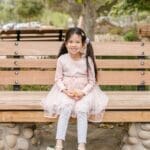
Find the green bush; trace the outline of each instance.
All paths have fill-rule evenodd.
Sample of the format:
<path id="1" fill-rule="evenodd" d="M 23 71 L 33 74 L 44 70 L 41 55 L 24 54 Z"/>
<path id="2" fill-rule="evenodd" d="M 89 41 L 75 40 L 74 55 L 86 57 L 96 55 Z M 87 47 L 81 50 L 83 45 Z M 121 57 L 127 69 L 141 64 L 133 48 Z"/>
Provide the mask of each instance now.
<path id="1" fill-rule="evenodd" d="M 123 37 L 125 41 L 138 41 L 139 39 L 137 34 L 136 31 L 129 31 L 125 33 Z"/>

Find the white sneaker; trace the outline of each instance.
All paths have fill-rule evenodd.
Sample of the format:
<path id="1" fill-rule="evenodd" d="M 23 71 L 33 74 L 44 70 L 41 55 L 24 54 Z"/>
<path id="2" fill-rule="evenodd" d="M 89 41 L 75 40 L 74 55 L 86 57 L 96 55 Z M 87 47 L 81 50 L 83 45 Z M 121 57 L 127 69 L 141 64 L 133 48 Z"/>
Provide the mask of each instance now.
<path id="1" fill-rule="evenodd" d="M 55 150 L 55 149 L 51 147 L 47 147 L 47 149 L 45 150 Z"/>

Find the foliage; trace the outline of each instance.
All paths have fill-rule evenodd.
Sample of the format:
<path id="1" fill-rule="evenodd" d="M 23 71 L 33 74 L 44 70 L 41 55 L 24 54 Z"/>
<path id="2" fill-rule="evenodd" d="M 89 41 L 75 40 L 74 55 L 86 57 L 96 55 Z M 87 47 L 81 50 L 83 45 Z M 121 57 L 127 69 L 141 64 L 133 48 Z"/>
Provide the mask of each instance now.
<path id="1" fill-rule="evenodd" d="M 139 39 L 137 34 L 136 31 L 132 30 L 127 32 L 124 34 L 124 40 L 127 41 L 138 41 Z"/>
<path id="2" fill-rule="evenodd" d="M 40 15 L 41 15 L 42 11 L 44 7 L 43 3 L 39 0 L 25 0 L 27 1 L 21 0 L 16 1 L 17 4 L 16 11 L 19 16 L 25 19 L 27 18 L 28 19 L 34 18 Z"/>
<path id="3" fill-rule="evenodd" d="M 5 5 L 4 3 L 0 3 L 0 23 L 9 22 L 11 19 L 12 21 L 16 18 L 14 17 L 15 15 L 13 9 L 14 11 L 14 9 L 12 5 Z"/>
<path id="4" fill-rule="evenodd" d="M 118 27 L 119 28 L 115 27 L 117 28 L 113 28 L 109 30 L 109 33 L 113 34 L 122 35 L 123 31 L 123 29 Z"/>
<path id="5" fill-rule="evenodd" d="M 138 18 L 139 16 L 139 20 L 144 20 L 148 17 L 150 13 L 146 11 L 143 11 L 140 13 L 139 14 Z"/>
<path id="6" fill-rule="evenodd" d="M 118 0 L 118 3 L 112 7 L 112 8 L 109 14 L 112 15 L 116 16 L 119 15 L 128 15 L 142 11 L 148 11 L 149 13 L 150 9 L 150 1 L 148 0 Z"/>
<path id="7" fill-rule="evenodd" d="M 23 91 L 46 91 L 50 90 L 51 86 L 49 85 L 22 85 L 20 90 Z"/>
<path id="8" fill-rule="evenodd" d="M 67 22 L 69 15 L 65 14 L 66 13 L 55 12 L 48 10 L 44 10 L 43 16 L 41 18 L 41 22 L 45 22 L 44 23 L 58 27 L 66 27 Z"/>

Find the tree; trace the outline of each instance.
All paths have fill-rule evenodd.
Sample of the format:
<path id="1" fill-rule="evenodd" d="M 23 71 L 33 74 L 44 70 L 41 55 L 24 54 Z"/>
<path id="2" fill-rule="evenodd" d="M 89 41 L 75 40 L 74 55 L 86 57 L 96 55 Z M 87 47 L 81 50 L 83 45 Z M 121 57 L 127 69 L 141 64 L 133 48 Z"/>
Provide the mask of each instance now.
<path id="1" fill-rule="evenodd" d="M 111 9 L 111 7 L 117 3 L 117 0 L 102 0 L 104 1 L 100 0 L 76 0 L 76 2 L 81 3 L 82 3 L 83 9 L 82 8 L 83 22 L 83 27 L 88 36 L 91 40 L 94 40 L 94 31 L 96 23 L 96 19 L 98 16 L 107 12 L 107 15 Z"/>
<path id="2" fill-rule="evenodd" d="M 16 2 L 17 6 L 16 9 L 16 13 L 17 13 L 19 17 L 26 19 L 28 19 L 30 22 L 31 18 L 39 17 L 37 16 L 41 15 L 44 7 L 44 6 L 41 0 L 25 0 L 27 1 L 21 0 L 17 0 Z"/>
<path id="3" fill-rule="evenodd" d="M 12 6 L 11 3 L 7 4 L 7 5 L 4 3 L 0 2 L 0 23 L 10 22 L 11 21 L 15 21 L 14 15 L 15 16 L 13 4 Z"/>
<path id="4" fill-rule="evenodd" d="M 97 16 L 98 16 L 105 13 L 106 14 L 108 14 L 112 6 L 117 3 L 117 0 L 81 0 L 43 0 L 47 7 L 47 3 L 49 6 L 48 8 L 52 10 L 57 11 L 68 13 L 73 19 L 74 20 L 74 24 L 77 25 L 77 21 L 80 15 L 83 19 L 83 27 L 89 38 L 92 40 L 94 39 L 94 30 L 96 22 L 96 20 Z"/>
<path id="5" fill-rule="evenodd" d="M 118 3 L 112 7 L 112 9 L 110 13 L 112 15 L 118 16 L 119 15 L 131 15 L 133 13 L 137 13 L 141 11 L 146 11 L 150 12 L 150 1 L 148 0 L 118 0 Z"/>

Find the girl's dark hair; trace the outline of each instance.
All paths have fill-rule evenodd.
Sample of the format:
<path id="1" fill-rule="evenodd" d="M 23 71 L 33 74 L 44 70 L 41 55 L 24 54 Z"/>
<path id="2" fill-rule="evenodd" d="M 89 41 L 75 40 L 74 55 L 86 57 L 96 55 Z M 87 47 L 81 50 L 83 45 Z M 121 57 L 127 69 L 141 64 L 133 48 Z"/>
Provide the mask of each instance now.
<path id="1" fill-rule="evenodd" d="M 89 56 L 92 60 L 94 65 L 95 76 L 96 82 L 97 80 L 97 69 L 95 61 L 94 53 L 92 45 L 90 41 L 89 40 L 86 44 L 87 38 L 85 33 L 81 28 L 75 27 L 71 28 L 70 27 L 66 33 L 65 40 L 62 45 L 60 49 L 57 57 L 59 57 L 64 54 L 67 53 L 68 53 L 66 46 L 66 44 L 65 44 L 70 38 L 73 34 L 77 34 L 77 35 L 81 36 L 82 40 L 82 44 L 84 45 L 84 44 L 88 45 L 86 47 L 86 49 L 87 47 L 85 56 L 86 58 L 86 62 L 87 68 L 91 66 L 89 66 L 88 58 Z"/>

